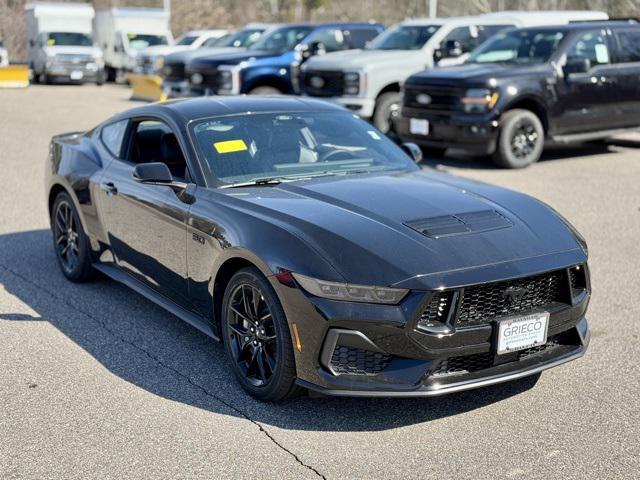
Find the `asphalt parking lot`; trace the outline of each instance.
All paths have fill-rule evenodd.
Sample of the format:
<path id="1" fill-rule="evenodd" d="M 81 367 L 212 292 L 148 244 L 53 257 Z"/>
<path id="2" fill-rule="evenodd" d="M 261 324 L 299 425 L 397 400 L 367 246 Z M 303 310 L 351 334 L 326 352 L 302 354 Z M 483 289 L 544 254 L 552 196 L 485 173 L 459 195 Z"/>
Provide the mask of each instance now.
<path id="1" fill-rule="evenodd" d="M 609 145 L 592 145 L 552 151 L 539 163 L 523 171 L 496 170 L 490 163 L 465 159 L 428 159 L 425 163 L 460 175 L 513 188 L 543 199 L 572 221 L 590 243 L 593 296 L 589 316 L 593 337 L 586 357 L 544 373 L 537 383 L 529 380 L 439 398 L 410 400 L 301 398 L 282 405 L 263 404 L 246 396 L 234 380 L 220 345 L 124 287 L 104 278 L 83 286 L 68 283 L 59 272 L 51 246 L 42 179 L 50 136 L 60 132 L 89 129 L 112 113 L 134 106 L 125 87 L 33 86 L 26 90 L 0 91 L 0 478 L 438 478 L 637 478 L 640 467 L 640 217 L 640 135 L 616 139 Z"/>

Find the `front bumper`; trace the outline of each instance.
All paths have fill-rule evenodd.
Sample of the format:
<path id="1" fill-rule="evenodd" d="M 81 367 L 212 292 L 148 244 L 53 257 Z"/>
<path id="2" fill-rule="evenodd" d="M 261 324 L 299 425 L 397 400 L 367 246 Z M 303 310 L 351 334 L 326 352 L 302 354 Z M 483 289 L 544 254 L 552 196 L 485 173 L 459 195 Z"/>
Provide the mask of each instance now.
<path id="1" fill-rule="evenodd" d="M 504 316 L 479 325 L 457 325 L 449 332 L 426 331 L 417 327 L 420 316 L 433 298 L 428 292 L 413 291 L 398 305 L 375 305 L 333 301 L 310 296 L 299 289 L 273 281 L 290 323 L 296 323 L 295 332 L 302 347 L 295 350 L 298 384 L 310 390 L 329 395 L 346 396 L 387 396 L 398 397 L 431 396 L 471 389 L 522 378 L 565 363 L 584 355 L 589 343 L 589 331 L 586 315 L 590 294 L 588 290 L 567 304 L 555 303 L 544 309 L 550 313 L 546 345 L 515 352 L 499 355 L 496 351 L 498 321 Z"/>
<path id="2" fill-rule="evenodd" d="M 95 82 L 101 79 L 104 72 L 99 66 L 81 65 L 60 65 L 54 64 L 46 67 L 46 73 L 49 79 L 53 81 L 68 82 L 76 82 L 80 83 L 87 82 Z"/>
<path id="3" fill-rule="evenodd" d="M 498 118 L 493 114 L 485 115 L 465 115 L 461 114 L 447 115 L 426 115 L 417 110 L 404 108 L 402 114 L 393 118 L 395 130 L 402 140 L 416 143 L 421 146 L 435 148 L 453 148 L 463 150 L 474 154 L 483 155 L 492 154 L 496 148 L 499 126 Z M 410 132 L 410 118 L 425 119 L 429 122 L 429 135 L 414 134 Z"/>
<path id="4" fill-rule="evenodd" d="M 375 110 L 375 99 L 359 97 L 351 97 L 347 96 L 339 97 L 326 97 L 303 95 L 311 98 L 326 101 L 342 106 L 361 117 L 368 119 L 372 118 Z"/>

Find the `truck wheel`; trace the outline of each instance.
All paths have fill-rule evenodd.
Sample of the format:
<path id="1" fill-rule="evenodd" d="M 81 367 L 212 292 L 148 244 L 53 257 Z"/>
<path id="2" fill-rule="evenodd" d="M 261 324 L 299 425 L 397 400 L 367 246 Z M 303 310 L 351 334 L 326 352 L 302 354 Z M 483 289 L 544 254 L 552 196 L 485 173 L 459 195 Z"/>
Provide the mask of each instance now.
<path id="1" fill-rule="evenodd" d="M 386 133 L 391 130 L 392 126 L 391 119 L 391 115 L 393 107 L 400 104 L 400 94 L 397 92 L 388 92 L 380 95 L 376 101 L 376 105 L 373 117 L 373 122 L 374 126 L 384 133 Z"/>
<path id="2" fill-rule="evenodd" d="M 283 93 L 277 88 L 269 86 L 258 86 L 260 87 L 256 87 L 249 92 L 250 95 L 282 95 Z"/>
<path id="3" fill-rule="evenodd" d="M 503 168 L 523 168 L 539 160 L 544 146 L 544 129 L 538 116 L 529 110 L 521 109 L 514 109 L 506 112 L 501 119 L 501 128 L 499 134 L 497 148 L 493 155 L 494 163 Z"/>

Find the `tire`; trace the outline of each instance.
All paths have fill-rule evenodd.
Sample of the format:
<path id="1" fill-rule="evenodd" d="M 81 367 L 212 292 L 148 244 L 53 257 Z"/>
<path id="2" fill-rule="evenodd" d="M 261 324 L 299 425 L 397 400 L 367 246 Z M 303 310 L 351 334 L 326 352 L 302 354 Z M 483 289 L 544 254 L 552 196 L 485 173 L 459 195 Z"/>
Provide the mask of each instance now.
<path id="1" fill-rule="evenodd" d="M 277 402 L 298 394 L 303 390 L 295 384 L 296 372 L 293 346 L 288 323 L 281 305 L 273 288 L 259 270 L 253 267 L 248 267 L 238 271 L 230 280 L 225 291 L 222 308 L 222 334 L 227 354 L 237 380 L 248 393 L 259 400 Z"/>
<path id="2" fill-rule="evenodd" d="M 542 153 L 544 145 L 544 129 L 541 121 L 538 116 L 529 110 L 521 109 L 508 110 L 502 115 L 501 124 L 496 150 L 493 155 L 494 163 L 503 168 L 509 168 L 513 169 L 526 167 L 538 161 Z"/>
<path id="3" fill-rule="evenodd" d="M 373 117 L 373 123 L 376 128 L 384 133 L 386 133 L 392 130 L 391 116 L 392 106 L 400 104 L 400 93 L 396 92 L 388 92 L 380 95 L 377 100 Z"/>
<path id="4" fill-rule="evenodd" d="M 107 80 L 109 82 L 115 82 L 116 80 L 116 74 L 115 69 L 114 69 L 111 67 L 105 67 Z"/>
<path id="5" fill-rule="evenodd" d="M 95 82 L 97 86 L 103 86 L 106 80 L 107 72 L 106 74 L 105 70 L 100 70 L 102 71 L 98 71 L 96 77 L 96 82 Z"/>
<path id="6" fill-rule="evenodd" d="M 65 277 L 71 281 L 80 283 L 91 280 L 95 275 L 95 271 L 92 266 L 90 255 L 90 248 L 89 241 L 84 231 L 77 211 L 71 198 L 66 192 L 61 192 L 55 199 L 51 213 L 51 226 L 53 234 L 53 243 L 58 263 Z"/>
<path id="7" fill-rule="evenodd" d="M 283 93 L 281 90 L 275 87 L 267 86 L 258 86 L 260 87 L 256 87 L 249 92 L 250 95 L 282 95 Z"/>

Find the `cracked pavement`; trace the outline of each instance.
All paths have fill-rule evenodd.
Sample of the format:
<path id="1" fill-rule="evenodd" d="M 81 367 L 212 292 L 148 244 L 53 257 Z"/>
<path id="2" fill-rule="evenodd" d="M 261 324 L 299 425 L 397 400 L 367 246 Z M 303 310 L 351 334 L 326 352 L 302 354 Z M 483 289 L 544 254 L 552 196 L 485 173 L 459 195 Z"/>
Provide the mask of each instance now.
<path id="1" fill-rule="evenodd" d="M 538 196 L 568 217 L 589 240 L 594 293 L 589 315 L 594 339 L 585 358 L 545 373 L 537 383 L 528 380 L 440 398 L 400 400 L 300 398 L 282 405 L 263 404 L 247 397 L 234 381 L 221 346 L 123 286 L 104 278 L 82 286 L 69 283 L 59 273 L 51 247 L 43 186 L 43 174 L 50 136 L 64 131 L 89 129 L 111 114 L 134 105 L 124 87 L 33 86 L 26 90 L 0 91 L 0 395 L 0 478 L 373 478 L 636 478 L 640 463 L 639 373 L 640 263 L 640 188 L 639 135 L 618 139 L 610 147 L 574 147 L 548 153 L 543 162 L 523 171 L 503 171 L 462 158 L 427 160 L 428 164 L 476 179 L 496 183 Z"/>

